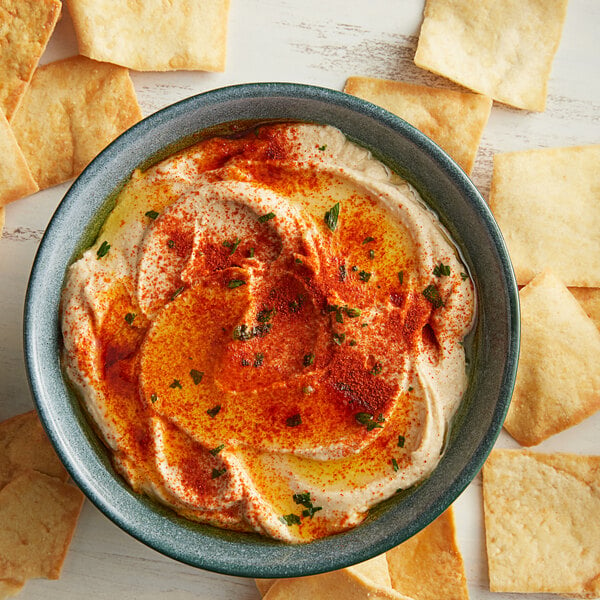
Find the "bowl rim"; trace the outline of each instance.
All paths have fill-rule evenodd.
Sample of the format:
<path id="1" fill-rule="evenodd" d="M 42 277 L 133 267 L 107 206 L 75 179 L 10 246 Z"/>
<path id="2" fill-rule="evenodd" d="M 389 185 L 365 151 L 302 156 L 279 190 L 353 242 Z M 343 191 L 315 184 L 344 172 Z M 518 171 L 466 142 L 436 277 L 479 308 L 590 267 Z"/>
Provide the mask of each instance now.
<path id="1" fill-rule="evenodd" d="M 74 480 L 96 507 L 126 532 L 157 551 L 185 563 L 215 572 L 246 577 L 292 577 L 325 572 L 360 562 L 382 553 L 415 534 L 440 514 L 459 496 L 481 469 L 499 434 L 509 406 L 516 375 L 519 350 L 519 300 L 516 282 L 504 240 L 487 204 L 467 175 L 429 138 L 400 118 L 373 104 L 332 89 L 304 84 L 270 82 L 232 85 L 203 92 L 170 105 L 150 115 L 119 136 L 100 153 L 75 180 L 58 206 L 48 225 L 35 256 L 27 289 L 24 312 L 24 347 L 28 381 L 42 423 L 59 456 Z M 386 535 L 369 544 L 361 543 L 361 535 L 376 522 L 364 524 L 347 532 L 305 544 L 295 545 L 251 540 L 236 541 L 237 533 L 229 535 L 221 530 L 213 536 L 209 526 L 186 526 L 181 519 L 157 508 L 146 511 L 139 508 L 139 497 L 109 474 L 101 475 L 106 466 L 95 454 L 94 442 L 79 432 L 73 418 L 78 409 L 68 404 L 65 382 L 50 378 L 48 367 L 55 376 L 61 361 L 52 352 L 44 333 L 60 337 L 57 313 L 45 314 L 43 309 L 49 305 L 48 288 L 55 294 L 56 280 L 48 284 L 48 261 L 57 247 L 56 234 L 67 227 L 65 222 L 94 176 L 128 148 L 131 142 L 152 135 L 152 131 L 167 120 L 173 121 L 201 105 L 261 98 L 303 99 L 316 100 L 369 117 L 408 139 L 431 157 L 460 190 L 476 212 L 493 243 L 502 277 L 510 321 L 507 325 L 507 355 L 501 379 L 501 387 L 489 425 L 479 444 L 450 485 L 403 530 Z M 208 545 L 208 554 L 188 545 L 193 541 Z M 84 445 L 82 455 L 89 464 L 80 462 L 75 442 Z M 148 524 L 132 517 L 132 512 L 141 511 Z M 117 509 L 112 502 L 116 495 L 122 503 Z M 98 199 L 91 199 L 95 212 L 99 209 Z M 62 264 L 63 277 L 67 265 Z"/>

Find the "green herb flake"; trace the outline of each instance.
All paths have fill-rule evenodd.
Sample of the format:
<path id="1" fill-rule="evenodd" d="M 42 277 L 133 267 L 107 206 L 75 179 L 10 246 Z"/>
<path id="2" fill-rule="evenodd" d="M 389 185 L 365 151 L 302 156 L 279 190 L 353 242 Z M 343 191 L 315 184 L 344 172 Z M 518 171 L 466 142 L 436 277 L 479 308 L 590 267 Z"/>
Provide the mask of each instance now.
<path id="1" fill-rule="evenodd" d="M 255 254 L 254 246 L 249 249 L 249 258 L 253 258 Z"/>
<path id="2" fill-rule="evenodd" d="M 277 309 L 273 308 L 271 309 L 264 309 L 260 311 L 257 315 L 257 321 L 261 323 L 266 323 L 270 321 L 273 317 Z"/>
<path id="3" fill-rule="evenodd" d="M 174 248 L 175 246 L 176 245 L 174 240 L 173 239 L 169 239 L 167 243 L 167 246 L 170 248 Z"/>
<path id="4" fill-rule="evenodd" d="M 172 383 L 168 386 L 173 389 L 177 388 L 182 389 L 182 385 L 180 381 L 178 379 L 174 379 Z"/>
<path id="5" fill-rule="evenodd" d="M 371 260 L 375 258 L 375 250 L 371 249 L 369 251 L 369 257 Z"/>
<path id="6" fill-rule="evenodd" d="M 325 212 L 324 219 L 325 223 L 329 229 L 333 232 L 337 229 L 339 219 L 340 209 L 340 202 L 337 202 L 331 209 Z"/>
<path id="7" fill-rule="evenodd" d="M 211 478 L 214 479 L 215 479 L 225 474 L 226 472 L 226 468 L 216 469 L 218 468 L 213 468 Z"/>
<path id="8" fill-rule="evenodd" d="M 397 460 L 394 458 L 391 459 L 393 469 L 396 473 L 399 469 L 399 466 Z"/>
<path id="9" fill-rule="evenodd" d="M 303 366 L 306 367 L 310 366 L 314 364 L 315 357 L 315 353 L 310 353 L 303 356 Z"/>
<path id="10" fill-rule="evenodd" d="M 302 516 L 304 517 L 308 517 L 312 518 L 316 512 L 322 510 L 322 507 L 318 507 L 310 506 L 310 507 L 302 511 Z"/>
<path id="11" fill-rule="evenodd" d="M 296 427 L 302 424 L 301 414 L 295 414 L 290 417 L 286 419 L 286 426 L 291 427 Z"/>
<path id="12" fill-rule="evenodd" d="M 357 341 L 354 339 L 350 339 L 348 343 L 350 347 L 351 346 L 355 346 L 357 345 Z"/>
<path id="13" fill-rule="evenodd" d="M 98 248 L 97 253 L 97 259 L 99 259 L 105 256 L 109 251 L 111 247 L 109 243 L 107 241 L 103 241 L 100 247 Z"/>
<path id="14" fill-rule="evenodd" d="M 345 307 L 344 310 L 347 316 L 351 318 L 356 318 L 360 316 L 362 311 L 358 308 L 351 308 Z"/>
<path id="15" fill-rule="evenodd" d="M 322 152 L 326 150 L 327 146 L 326 144 L 323 145 L 318 147 L 318 150 Z"/>
<path id="16" fill-rule="evenodd" d="M 256 353 L 255 355 L 255 359 L 253 365 L 253 367 L 257 368 L 263 365 L 264 359 L 264 354 L 262 353 Z"/>
<path id="17" fill-rule="evenodd" d="M 240 238 L 236 238 L 236 239 L 232 244 L 231 242 L 229 246 L 231 249 L 229 255 L 233 255 L 238 247 L 241 241 L 241 239 Z"/>
<path id="18" fill-rule="evenodd" d="M 299 516 L 295 514 L 287 514 L 289 515 L 284 515 L 279 518 L 279 521 L 289 526 L 295 525 L 299 525 L 301 524 L 301 520 Z"/>
<path id="19" fill-rule="evenodd" d="M 398 272 L 398 277 L 400 285 L 404 284 L 403 283 L 404 276 L 404 272 L 403 270 Z"/>
<path id="20" fill-rule="evenodd" d="M 340 281 L 344 282 L 346 280 L 347 276 L 347 272 L 345 264 L 341 264 L 339 267 Z"/>
<path id="21" fill-rule="evenodd" d="M 136 317 L 136 313 L 127 313 L 124 318 L 126 322 L 130 325 L 131 325 Z"/>
<path id="22" fill-rule="evenodd" d="M 376 376 L 382 373 L 382 367 L 381 363 L 377 362 L 370 371 L 371 374 Z"/>
<path id="23" fill-rule="evenodd" d="M 228 289 L 233 289 L 247 284 L 245 280 L 237 279 L 231 279 L 227 284 Z"/>
<path id="24" fill-rule="evenodd" d="M 303 260 L 301 258 L 297 257 L 295 259 L 295 263 L 298 264 L 302 265 L 303 264 Z"/>
<path id="25" fill-rule="evenodd" d="M 336 311 L 335 318 L 336 322 L 341 324 L 345 323 L 344 322 L 342 311 L 339 307 Z"/>
<path id="26" fill-rule="evenodd" d="M 307 395 L 309 395 L 313 393 L 314 392 L 314 388 L 310 385 L 309 385 L 302 387 L 302 392 Z"/>
<path id="27" fill-rule="evenodd" d="M 211 455 L 215 456 L 221 452 L 225 447 L 225 444 L 220 444 L 220 445 L 210 450 L 209 451 Z"/>
<path id="28" fill-rule="evenodd" d="M 203 378 L 205 372 L 201 372 L 195 369 L 190 370 L 190 375 L 195 385 L 196 385 L 200 384 Z"/>
<path id="29" fill-rule="evenodd" d="M 185 287 L 182 286 L 176 290 L 175 291 L 171 297 L 171 301 L 172 301 L 184 291 Z"/>
<path id="30" fill-rule="evenodd" d="M 364 282 L 368 282 L 370 279 L 372 275 L 372 273 L 371 272 L 367 272 L 363 270 L 362 269 L 359 273 L 359 279 Z"/>
<path id="31" fill-rule="evenodd" d="M 363 240 L 362 245 L 368 244 L 369 243 L 375 241 L 375 238 L 370 236 L 368 237 L 367 237 Z"/>
<path id="32" fill-rule="evenodd" d="M 431 284 L 422 291 L 422 295 L 431 303 L 434 308 L 440 308 L 445 306 L 445 303 L 441 297 L 438 288 L 433 284 Z"/>
<path id="33" fill-rule="evenodd" d="M 382 428 L 382 425 L 379 423 L 385 422 L 381 414 L 379 420 L 375 420 L 372 414 L 364 412 L 359 412 L 354 415 L 357 422 L 362 425 L 366 426 L 367 431 L 371 431 L 376 428 Z"/>
<path id="34" fill-rule="evenodd" d="M 433 268 L 433 273 L 436 277 L 449 276 L 451 272 L 450 269 L 449 265 L 445 265 L 441 262 Z"/>
<path id="35" fill-rule="evenodd" d="M 460 275 L 463 282 L 469 278 L 469 275 L 463 272 L 460 273 Z"/>
<path id="36" fill-rule="evenodd" d="M 152 210 L 145 212 L 145 216 L 149 217 L 149 218 L 154 220 L 154 219 L 158 218 L 159 214 L 157 211 Z"/>
<path id="37" fill-rule="evenodd" d="M 158 400 L 158 397 L 156 393 L 152 393 L 150 397 L 151 402 L 154 403 Z"/>
<path id="38" fill-rule="evenodd" d="M 336 344 L 341 346 L 345 340 L 346 338 L 346 334 L 344 333 L 339 334 L 337 333 L 333 333 L 333 340 Z"/>
<path id="39" fill-rule="evenodd" d="M 404 448 L 405 442 L 405 437 L 401 435 L 399 435 L 398 438 L 397 446 L 401 448 Z"/>
<path id="40" fill-rule="evenodd" d="M 299 493 L 293 494 L 292 498 L 295 504 L 300 504 L 307 507 L 312 504 L 310 496 L 310 492 L 307 492 L 303 493 Z"/>
<path id="41" fill-rule="evenodd" d="M 221 405 L 217 405 L 206 411 L 208 415 L 212 418 L 215 418 L 220 411 L 221 409 Z"/>
<path id="42" fill-rule="evenodd" d="M 264 215 L 263 215 L 258 218 L 259 223 L 264 223 L 276 217 L 276 215 L 274 212 L 270 212 Z"/>

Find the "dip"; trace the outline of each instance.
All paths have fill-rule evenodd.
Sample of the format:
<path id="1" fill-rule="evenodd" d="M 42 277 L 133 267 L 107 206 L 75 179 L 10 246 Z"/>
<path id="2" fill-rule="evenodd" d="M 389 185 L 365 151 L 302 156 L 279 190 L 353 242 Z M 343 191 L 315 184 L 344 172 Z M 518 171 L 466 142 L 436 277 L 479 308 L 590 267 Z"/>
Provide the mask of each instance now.
<path id="1" fill-rule="evenodd" d="M 474 313 L 473 285 L 447 233 L 411 186 L 333 127 L 308 124 L 269 124 L 233 136 L 208 138 L 130 177 L 94 244 L 69 268 L 62 298 L 63 366 L 120 472 L 135 491 L 147 494 L 187 518 L 230 529 L 253 531 L 287 542 L 306 542 L 353 527 L 364 519 L 370 507 L 428 476 L 441 459 L 447 430 L 467 385 L 463 338 L 470 329 Z"/>

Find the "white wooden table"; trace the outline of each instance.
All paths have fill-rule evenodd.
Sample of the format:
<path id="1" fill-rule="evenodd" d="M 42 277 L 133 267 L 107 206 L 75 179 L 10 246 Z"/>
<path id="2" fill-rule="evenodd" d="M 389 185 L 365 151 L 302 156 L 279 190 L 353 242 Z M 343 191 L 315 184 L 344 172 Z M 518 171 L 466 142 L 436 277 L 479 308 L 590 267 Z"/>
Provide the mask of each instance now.
<path id="1" fill-rule="evenodd" d="M 417 68 L 412 62 L 423 12 L 422 0 L 232 0 L 229 25 L 227 70 L 223 73 L 183 72 L 159 73 L 131 73 L 144 116 L 195 93 L 230 84 L 263 81 L 285 81 L 319 85 L 341 90 L 348 75 L 367 75 L 454 88 L 452 83 Z M 258 599 L 252 580 L 213 574 L 178 563 L 144 546 L 114 525 L 90 503 L 86 502 L 60 581 L 37 580 L 28 582 L 20 598 L 48 600 L 97 599 Z M 489 192 L 493 153 L 532 148 L 600 143 L 600 53 L 597 49 L 600 29 L 600 2 L 596 0 L 570 0 L 566 24 L 551 76 L 547 110 L 538 115 L 495 104 L 483 138 L 472 177 L 486 198 Z M 64 183 L 7 206 L 4 236 L 0 243 L 0 420 L 30 409 L 33 404 L 26 379 L 22 339 L 23 304 L 30 268 L 45 227 L 69 185 Z M 481 486 L 479 476 L 455 503 L 459 543 L 464 557 L 472 600 L 526 598 L 516 594 L 490 594 L 482 525 Z M 600 412 L 577 427 L 556 436 L 539 446 L 538 450 L 598 454 L 600 450 Z M 78 53 L 71 22 L 66 9 L 43 59 L 43 63 Z M 504 431 L 497 446 L 518 447 Z M 528 595 L 533 600 L 553 597 L 545 595 Z"/>

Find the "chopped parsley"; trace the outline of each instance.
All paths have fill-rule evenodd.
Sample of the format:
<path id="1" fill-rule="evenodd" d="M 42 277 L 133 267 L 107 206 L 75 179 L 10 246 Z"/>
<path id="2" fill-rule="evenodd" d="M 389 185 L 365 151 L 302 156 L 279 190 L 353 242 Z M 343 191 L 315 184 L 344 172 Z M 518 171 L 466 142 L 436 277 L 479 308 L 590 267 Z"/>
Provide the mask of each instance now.
<path id="1" fill-rule="evenodd" d="M 344 333 L 339 334 L 337 333 L 333 333 L 333 342 L 339 345 L 342 345 L 346 338 L 346 334 Z"/>
<path id="2" fill-rule="evenodd" d="M 109 243 L 107 241 L 103 241 L 100 247 L 98 248 L 97 253 L 97 259 L 99 259 L 103 257 L 107 254 L 111 247 Z"/>
<path id="3" fill-rule="evenodd" d="M 227 286 L 229 289 L 233 289 L 242 286 L 242 285 L 246 285 L 246 281 L 245 280 L 237 279 L 232 279 L 228 282 Z"/>
<path id="4" fill-rule="evenodd" d="M 221 452 L 225 447 L 225 444 L 220 444 L 220 445 L 210 450 L 209 451 L 211 455 L 215 456 Z"/>
<path id="5" fill-rule="evenodd" d="M 375 241 L 375 238 L 370 236 L 364 239 L 362 243 L 364 245 L 371 242 Z"/>
<path id="6" fill-rule="evenodd" d="M 218 413 L 219 413 L 221 409 L 221 405 L 217 405 L 206 411 L 208 415 L 212 418 L 215 418 Z"/>
<path id="7" fill-rule="evenodd" d="M 226 468 L 216 469 L 218 468 L 213 468 L 211 478 L 214 479 L 215 479 L 225 474 L 226 472 Z"/>
<path id="8" fill-rule="evenodd" d="M 253 258 L 254 257 L 254 253 L 255 253 L 254 247 L 251 247 L 249 250 L 249 258 Z"/>
<path id="9" fill-rule="evenodd" d="M 156 211 L 152 210 L 145 212 L 145 216 L 149 217 L 149 218 L 154 220 L 155 219 L 159 216 L 159 213 Z"/>
<path id="10" fill-rule="evenodd" d="M 185 287 L 184 288 L 183 286 L 179 288 L 175 290 L 175 291 L 171 297 L 171 301 L 172 301 L 184 291 Z"/>
<path id="11" fill-rule="evenodd" d="M 399 469 L 399 466 L 397 460 L 394 458 L 391 459 L 393 469 L 396 473 Z"/>
<path id="12" fill-rule="evenodd" d="M 262 353 L 256 353 L 255 355 L 255 359 L 253 365 L 253 367 L 257 368 L 263 365 L 264 359 L 264 354 Z"/>
<path id="13" fill-rule="evenodd" d="M 398 277 L 400 285 L 404 284 L 403 283 L 404 276 L 404 272 L 403 270 L 398 272 Z"/>
<path id="14" fill-rule="evenodd" d="M 136 313 L 130 313 L 132 312 L 128 313 L 127 313 L 124 318 L 126 322 L 130 325 L 131 325 L 136 317 Z"/>
<path id="15" fill-rule="evenodd" d="M 172 383 L 168 386 L 173 389 L 177 388 L 182 389 L 182 387 L 181 383 L 178 379 L 174 379 Z"/>
<path id="16" fill-rule="evenodd" d="M 325 212 L 324 219 L 325 223 L 329 229 L 333 232 L 337 229 L 340 211 L 340 204 L 338 201 L 331 209 Z"/>
<path id="17" fill-rule="evenodd" d="M 257 321 L 261 323 L 266 323 L 270 321 L 274 315 L 277 309 L 273 308 L 271 309 L 264 309 L 260 311 L 257 315 Z"/>
<path id="18" fill-rule="evenodd" d="M 295 503 L 304 506 L 306 510 L 302 510 L 302 516 L 312 518 L 317 511 L 322 510 L 322 507 L 314 507 L 311 500 L 309 491 L 304 493 L 293 494 L 292 498 Z"/>
<path id="19" fill-rule="evenodd" d="M 323 152 L 324 151 L 326 150 L 327 146 L 326 144 L 323 145 L 318 147 L 318 150 Z"/>
<path id="20" fill-rule="evenodd" d="M 340 279 L 342 282 L 345 281 L 345 280 L 347 276 L 347 272 L 345 264 L 341 264 L 339 267 Z"/>
<path id="21" fill-rule="evenodd" d="M 434 308 L 440 308 L 446 305 L 442 298 L 437 287 L 433 284 L 429 284 L 422 292 L 422 295 L 431 303 Z"/>
<path id="22" fill-rule="evenodd" d="M 305 385 L 302 389 L 303 393 L 308 395 L 313 393 L 314 392 L 314 388 L 310 385 L 306 386 Z"/>
<path id="23" fill-rule="evenodd" d="M 174 248 L 175 246 L 176 245 L 174 240 L 173 239 L 169 239 L 167 243 L 167 246 L 170 248 Z"/>
<path id="24" fill-rule="evenodd" d="M 367 427 L 367 431 L 371 431 L 376 428 L 382 428 L 381 422 L 382 423 L 386 421 L 381 413 L 375 420 L 372 414 L 364 412 L 360 412 L 355 414 L 355 418 L 358 423 Z"/>
<path id="25" fill-rule="evenodd" d="M 465 272 L 461 272 L 460 275 L 462 280 L 464 281 L 469 278 L 468 274 L 464 273 Z"/>
<path id="26" fill-rule="evenodd" d="M 449 276 L 451 272 L 450 269 L 449 265 L 445 265 L 441 262 L 433 268 L 433 273 L 436 277 Z"/>
<path id="27" fill-rule="evenodd" d="M 314 353 L 310 353 L 303 356 L 303 366 L 306 367 L 313 365 L 315 359 L 315 355 Z"/>
<path id="28" fill-rule="evenodd" d="M 229 255 L 233 255 L 239 245 L 241 241 L 241 239 L 240 238 L 236 238 L 235 242 L 231 242 L 227 241 L 223 242 L 223 246 L 228 247 L 231 249 Z"/>
<path id="29" fill-rule="evenodd" d="M 196 385 L 200 384 L 203 378 L 205 372 L 201 372 L 195 369 L 190 370 L 190 375 L 195 385 Z"/>
<path id="30" fill-rule="evenodd" d="M 264 223 L 276 217 L 276 215 L 274 212 L 270 212 L 266 214 L 259 217 L 258 219 L 259 223 Z"/>
<path id="31" fill-rule="evenodd" d="M 362 269 L 359 273 L 359 279 L 364 282 L 368 282 L 370 279 L 372 275 L 372 273 L 371 272 L 367 272 L 363 270 Z"/>
<path id="32" fill-rule="evenodd" d="M 370 259 L 374 259 L 375 257 L 375 250 L 371 249 L 369 251 L 369 257 Z"/>
<path id="33" fill-rule="evenodd" d="M 234 340 L 243 341 L 247 341 L 256 337 L 262 337 L 270 332 L 272 325 L 271 323 L 263 323 L 253 327 L 249 327 L 245 324 L 238 325 L 234 328 L 232 336 Z"/>
<path id="34" fill-rule="evenodd" d="M 158 400 L 158 397 L 156 393 L 152 393 L 150 397 L 151 402 L 154 403 Z"/>
<path id="35" fill-rule="evenodd" d="M 295 414 L 290 417 L 286 419 L 286 426 L 291 427 L 295 427 L 301 425 L 302 423 L 301 415 L 299 414 Z"/>
<path id="36" fill-rule="evenodd" d="M 401 448 L 403 448 L 405 444 L 405 437 L 401 435 L 399 435 L 398 438 L 397 446 Z"/>
<path id="37" fill-rule="evenodd" d="M 361 309 L 357 308 L 351 308 L 345 307 L 344 309 L 346 313 L 347 316 L 351 318 L 356 318 L 360 316 L 361 314 Z"/>
<path id="38" fill-rule="evenodd" d="M 300 525 L 301 521 L 300 517 L 298 515 L 292 514 L 287 514 L 289 515 L 284 515 L 279 518 L 280 522 L 281 522 L 289 526 L 296 525 Z"/>

